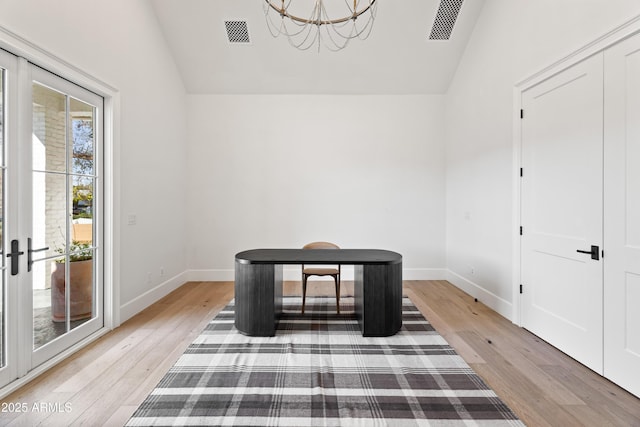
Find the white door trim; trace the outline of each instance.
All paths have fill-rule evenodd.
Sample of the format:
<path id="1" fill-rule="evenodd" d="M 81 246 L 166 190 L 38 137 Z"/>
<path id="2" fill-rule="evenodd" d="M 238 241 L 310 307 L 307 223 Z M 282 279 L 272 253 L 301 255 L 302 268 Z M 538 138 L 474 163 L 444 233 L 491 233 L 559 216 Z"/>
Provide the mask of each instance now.
<path id="1" fill-rule="evenodd" d="M 521 187 L 520 172 L 522 165 L 521 149 L 522 139 L 521 121 L 522 95 L 525 91 L 585 59 L 619 42 L 640 32 L 640 14 L 626 22 L 597 38 L 576 51 L 570 53 L 554 63 L 517 82 L 513 90 L 513 132 L 512 157 L 513 161 L 512 182 L 512 261 L 513 267 L 512 272 L 512 304 L 513 308 L 512 320 L 516 325 L 522 326 L 520 289 L 521 281 L 521 242 L 520 235 L 521 213 Z"/>

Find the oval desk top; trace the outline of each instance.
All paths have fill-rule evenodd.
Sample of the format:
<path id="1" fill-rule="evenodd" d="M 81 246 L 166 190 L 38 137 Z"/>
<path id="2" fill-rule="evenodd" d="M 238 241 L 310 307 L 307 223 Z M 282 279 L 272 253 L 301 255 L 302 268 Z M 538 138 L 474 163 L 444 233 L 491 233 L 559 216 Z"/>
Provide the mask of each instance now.
<path id="1" fill-rule="evenodd" d="M 376 249 L 253 249 L 238 253 L 235 257 L 236 261 L 242 264 L 340 264 L 353 265 L 376 264 L 384 265 L 402 263 L 402 255 L 392 251 Z"/>

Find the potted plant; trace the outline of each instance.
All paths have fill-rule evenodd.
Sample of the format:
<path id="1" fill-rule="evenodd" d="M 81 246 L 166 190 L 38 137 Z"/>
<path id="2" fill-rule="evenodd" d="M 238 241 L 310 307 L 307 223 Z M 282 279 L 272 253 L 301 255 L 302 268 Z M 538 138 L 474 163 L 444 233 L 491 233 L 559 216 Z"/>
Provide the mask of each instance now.
<path id="1" fill-rule="evenodd" d="M 93 287 L 93 250 L 89 243 L 73 241 L 68 249 L 69 256 L 55 260 L 52 265 L 51 282 L 52 321 L 57 322 L 66 322 L 65 274 L 66 260 L 70 260 L 69 271 L 70 285 L 67 290 L 70 294 L 70 320 L 74 321 L 92 317 L 93 303 L 92 304 Z M 65 249 L 56 249 L 60 253 L 65 253 Z"/>

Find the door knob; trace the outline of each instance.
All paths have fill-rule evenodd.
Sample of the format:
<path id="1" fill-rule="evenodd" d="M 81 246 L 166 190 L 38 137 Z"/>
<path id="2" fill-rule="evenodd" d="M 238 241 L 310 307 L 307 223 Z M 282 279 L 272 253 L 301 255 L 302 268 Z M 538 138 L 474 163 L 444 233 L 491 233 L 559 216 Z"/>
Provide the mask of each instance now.
<path id="1" fill-rule="evenodd" d="M 599 260 L 600 259 L 600 255 L 599 246 L 593 245 L 592 245 L 590 251 L 578 250 L 576 251 L 579 253 L 589 254 L 591 255 L 591 259 L 595 260 Z"/>

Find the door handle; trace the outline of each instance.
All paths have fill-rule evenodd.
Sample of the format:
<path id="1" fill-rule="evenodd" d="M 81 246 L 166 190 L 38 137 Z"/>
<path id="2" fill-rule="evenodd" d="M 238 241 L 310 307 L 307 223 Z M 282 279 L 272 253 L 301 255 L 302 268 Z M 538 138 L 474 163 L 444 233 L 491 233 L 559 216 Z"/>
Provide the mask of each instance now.
<path id="1" fill-rule="evenodd" d="M 590 251 L 578 250 L 576 251 L 579 253 L 589 254 L 591 255 L 591 259 L 595 260 L 599 260 L 600 259 L 600 255 L 599 246 L 593 245 L 592 245 Z"/>
<path id="2" fill-rule="evenodd" d="M 19 274 L 19 256 L 24 254 L 24 252 L 19 250 L 19 240 L 15 239 L 11 241 L 11 252 L 6 255 L 11 258 L 11 275 L 13 276 Z"/>
<path id="3" fill-rule="evenodd" d="M 32 266 L 34 262 L 32 258 L 32 254 L 38 252 L 49 250 L 49 246 L 38 249 L 31 249 L 32 243 L 32 239 L 28 237 L 28 271 L 31 271 L 32 267 Z"/>

